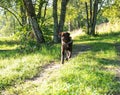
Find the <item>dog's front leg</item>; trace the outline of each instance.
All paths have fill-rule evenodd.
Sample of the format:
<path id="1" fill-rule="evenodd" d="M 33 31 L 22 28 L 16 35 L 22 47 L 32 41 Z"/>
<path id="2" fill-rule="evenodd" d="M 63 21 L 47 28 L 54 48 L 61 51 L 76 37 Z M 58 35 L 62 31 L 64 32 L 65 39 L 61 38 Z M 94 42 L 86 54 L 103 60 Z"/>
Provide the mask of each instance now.
<path id="1" fill-rule="evenodd" d="M 64 60 L 65 52 L 62 46 L 61 53 L 61 63 L 64 64 Z"/>
<path id="2" fill-rule="evenodd" d="M 69 51 L 69 55 L 68 58 L 71 58 L 72 52 L 73 51 Z"/>
<path id="3" fill-rule="evenodd" d="M 71 58 L 72 54 L 72 46 L 73 42 L 69 44 L 68 56 L 68 59 Z"/>

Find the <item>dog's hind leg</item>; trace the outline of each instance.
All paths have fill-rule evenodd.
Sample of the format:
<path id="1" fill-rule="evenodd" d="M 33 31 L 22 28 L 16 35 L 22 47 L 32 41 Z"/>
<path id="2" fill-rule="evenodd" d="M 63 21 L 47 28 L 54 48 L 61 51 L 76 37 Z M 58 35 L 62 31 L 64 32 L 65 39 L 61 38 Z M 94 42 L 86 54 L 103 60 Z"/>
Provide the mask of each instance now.
<path id="1" fill-rule="evenodd" d="M 61 52 L 61 63 L 64 64 L 64 63 L 65 51 L 63 49 Z"/>
<path id="2" fill-rule="evenodd" d="M 66 50 L 66 58 L 67 62 L 69 58 L 69 52 L 70 51 Z"/>

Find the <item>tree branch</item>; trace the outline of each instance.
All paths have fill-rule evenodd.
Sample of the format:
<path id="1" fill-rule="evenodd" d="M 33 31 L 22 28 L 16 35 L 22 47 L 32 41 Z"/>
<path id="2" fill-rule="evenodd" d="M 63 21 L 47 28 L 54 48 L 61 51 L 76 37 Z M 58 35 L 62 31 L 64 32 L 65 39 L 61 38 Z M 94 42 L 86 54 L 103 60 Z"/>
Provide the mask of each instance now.
<path id="1" fill-rule="evenodd" d="M 14 14 L 14 16 L 17 20 L 20 25 L 23 26 L 22 24 L 16 15 L 11 11 L 7 8 L 3 6 L 0 5 L 0 7 L 6 10 L 12 14 L 13 16 Z"/>
<path id="2" fill-rule="evenodd" d="M 97 13 L 97 14 L 101 11 L 101 7 L 102 8 L 105 1 L 105 0 L 102 1 L 104 2 L 101 2 L 100 7 Z"/>

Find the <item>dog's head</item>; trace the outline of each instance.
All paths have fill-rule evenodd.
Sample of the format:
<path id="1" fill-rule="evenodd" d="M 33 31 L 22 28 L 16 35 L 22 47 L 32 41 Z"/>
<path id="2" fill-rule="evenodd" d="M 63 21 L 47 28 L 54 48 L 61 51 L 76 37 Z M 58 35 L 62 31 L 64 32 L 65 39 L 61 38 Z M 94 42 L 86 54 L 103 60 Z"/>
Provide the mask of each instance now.
<path id="1" fill-rule="evenodd" d="M 60 32 L 59 34 L 61 38 L 61 40 L 63 40 L 65 42 L 69 41 L 71 37 L 70 38 L 70 33 L 66 32 Z"/>

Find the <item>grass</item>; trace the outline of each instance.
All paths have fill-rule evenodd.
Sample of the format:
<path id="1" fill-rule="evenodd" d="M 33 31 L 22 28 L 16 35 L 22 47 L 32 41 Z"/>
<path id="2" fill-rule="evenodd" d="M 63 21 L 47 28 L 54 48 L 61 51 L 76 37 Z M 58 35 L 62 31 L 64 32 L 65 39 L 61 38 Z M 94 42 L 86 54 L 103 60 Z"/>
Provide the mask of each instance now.
<path id="1" fill-rule="evenodd" d="M 14 56 L 10 56 L 10 54 L 9 53 L 7 58 L 4 52 L 4 54 L 0 53 L 2 56 L 0 60 L 0 72 L 0 83 L 1 91 L 4 87 L 6 95 L 59 95 L 119 95 L 120 93 L 120 81 L 116 79 L 115 71 L 114 69 L 119 67 L 120 60 L 115 47 L 115 43 L 120 43 L 120 32 L 116 32 L 114 33 L 101 34 L 100 36 L 94 37 L 87 36 L 85 35 L 76 37 L 74 40 L 74 44 L 73 51 L 77 52 L 73 58 L 67 62 L 58 70 L 52 73 L 55 73 L 51 75 L 50 74 L 50 78 L 44 82 L 40 83 L 39 82 L 35 84 L 33 81 L 25 82 L 23 81 L 26 79 L 31 78 L 37 75 L 40 70 L 41 70 L 40 67 L 53 60 L 56 59 L 58 60 L 60 54 L 57 49 L 61 49 L 59 45 L 49 46 L 47 49 L 45 44 L 39 51 L 35 51 L 34 53 L 20 55 L 20 53 L 14 49 L 15 50 L 12 50 Z M 16 85 L 14 86 L 9 86 L 11 85 Z"/>
<path id="2" fill-rule="evenodd" d="M 20 52 L 22 51 L 18 49 L 19 45 L 18 42 L 14 41 L 12 38 L 8 39 L 7 38 L 3 38 L 1 39 L 0 40 L 1 44 L 0 51 L 0 91 L 4 89 L 9 86 L 14 85 L 17 83 L 21 83 L 22 82 L 26 79 L 29 79 L 35 76 L 37 76 L 38 72 L 41 71 L 41 67 L 46 64 L 50 63 L 52 61 L 58 61 L 58 56 L 54 55 L 56 53 L 58 55 L 60 55 L 60 52 L 57 52 L 59 48 L 59 45 L 55 45 L 47 47 L 46 45 L 43 45 L 40 49 L 35 51 L 31 53 Z M 53 55 L 55 56 L 52 56 Z M 57 60 L 54 60 L 55 59 Z"/>

